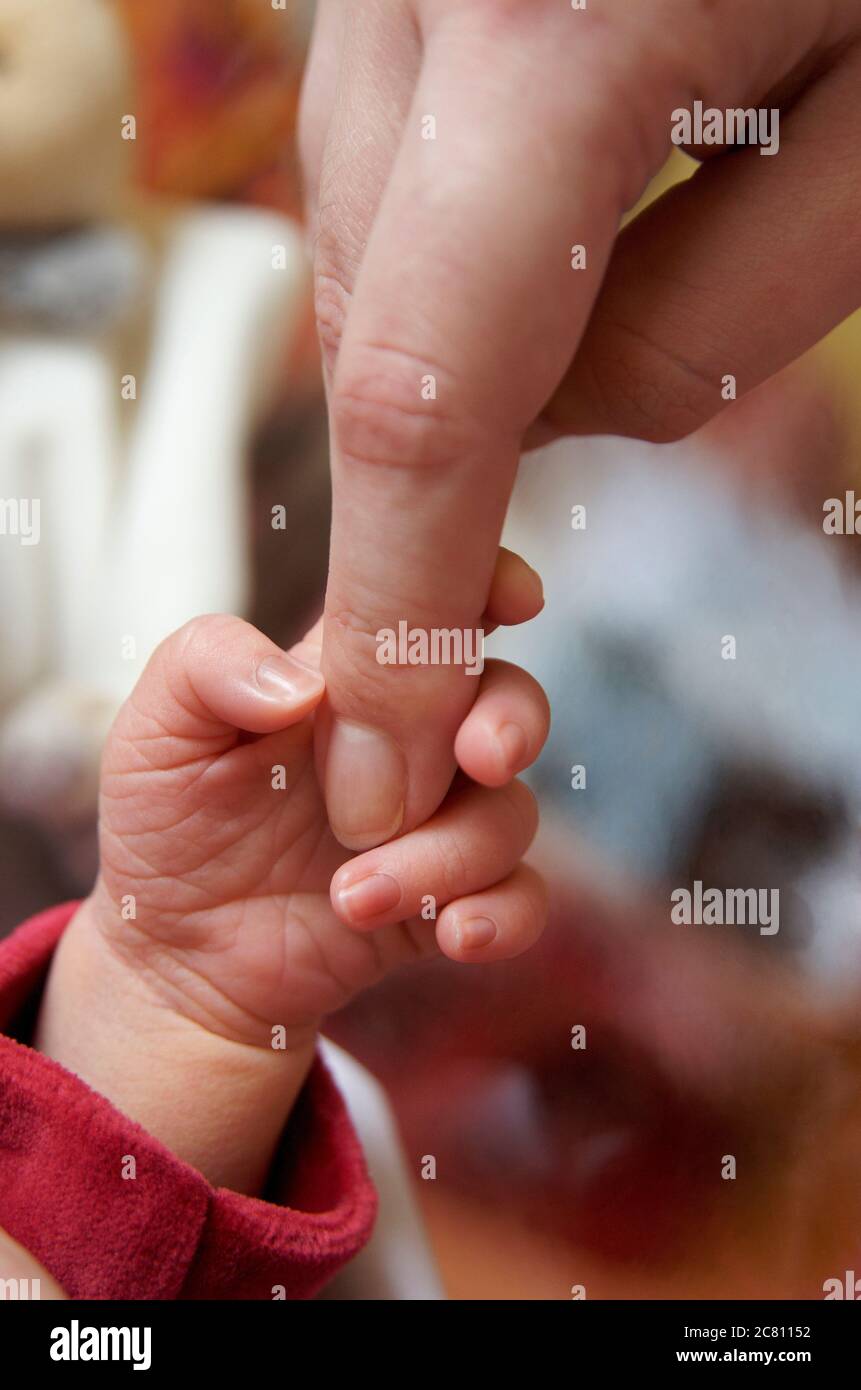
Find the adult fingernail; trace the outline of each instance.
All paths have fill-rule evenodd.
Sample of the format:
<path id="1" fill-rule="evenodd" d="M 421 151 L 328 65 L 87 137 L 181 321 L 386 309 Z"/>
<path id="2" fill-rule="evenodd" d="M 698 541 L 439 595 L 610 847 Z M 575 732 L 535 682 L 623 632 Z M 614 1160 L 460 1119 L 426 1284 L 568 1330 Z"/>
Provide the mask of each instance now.
<path id="1" fill-rule="evenodd" d="M 526 733 L 522 727 L 515 723 L 510 722 L 503 725 L 497 732 L 497 742 L 502 754 L 505 766 L 513 771 L 519 771 L 526 763 L 528 757 L 529 743 Z"/>
<path id="2" fill-rule="evenodd" d="M 306 699 L 319 693 L 324 686 L 324 678 L 320 673 L 297 662 L 288 653 L 278 653 L 266 658 L 257 669 L 256 676 L 258 685 L 265 694 L 280 700 L 296 701 Z"/>
<path id="3" fill-rule="evenodd" d="M 475 917 L 461 922 L 457 928 L 457 944 L 460 949 L 469 951 L 483 948 L 491 944 L 497 936 L 497 925 L 492 919 L 485 917 Z"/>
<path id="4" fill-rule="evenodd" d="M 388 874 L 375 873 L 337 890 L 336 897 L 339 912 L 352 924 L 360 924 L 395 908 L 401 899 L 402 893 L 400 884 Z"/>
<path id="5" fill-rule="evenodd" d="M 332 831 L 341 844 L 353 850 L 367 850 L 385 842 L 398 832 L 403 822 L 406 787 L 406 765 L 402 752 L 390 737 L 383 732 L 347 721 L 336 720 L 332 728 L 327 754 L 325 774 L 326 801 Z"/>

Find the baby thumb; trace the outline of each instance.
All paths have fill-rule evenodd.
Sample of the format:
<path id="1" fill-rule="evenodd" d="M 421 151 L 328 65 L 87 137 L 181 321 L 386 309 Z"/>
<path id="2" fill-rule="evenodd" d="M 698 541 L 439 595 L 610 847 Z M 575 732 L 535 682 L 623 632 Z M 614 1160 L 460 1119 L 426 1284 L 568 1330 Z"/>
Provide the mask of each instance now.
<path id="1" fill-rule="evenodd" d="M 238 730 L 258 734 L 277 732 L 299 722 L 319 703 L 326 685 L 319 671 L 319 633 L 317 627 L 287 653 L 245 621 L 229 615 L 208 615 L 192 620 L 161 643 L 152 656 L 118 720 L 120 736 L 135 742 L 146 738 L 148 760 L 171 764 L 194 755 L 186 743 L 206 744 L 197 751 L 217 751 L 212 744 Z"/>

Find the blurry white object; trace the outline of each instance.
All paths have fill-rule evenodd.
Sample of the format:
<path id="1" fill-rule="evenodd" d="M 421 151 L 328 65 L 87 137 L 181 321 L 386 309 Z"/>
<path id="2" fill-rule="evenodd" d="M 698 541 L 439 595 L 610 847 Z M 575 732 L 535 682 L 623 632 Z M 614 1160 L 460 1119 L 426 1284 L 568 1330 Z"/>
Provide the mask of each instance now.
<path id="1" fill-rule="evenodd" d="M 304 280 L 304 253 L 299 229 L 281 215 L 248 208 L 205 207 L 168 214 L 159 228 L 161 250 L 150 331 L 131 399 L 122 398 L 123 378 L 133 371 L 116 339 L 103 333 L 8 331 L 0 336 L 0 501 L 38 503 L 38 544 L 7 532 L 0 543 L 0 792 L 7 806 L 64 829 L 94 814 L 98 758 L 109 723 L 158 641 L 189 618 L 205 611 L 242 612 L 248 600 L 247 444 L 295 323 Z"/>
<path id="2" fill-rule="evenodd" d="M 368 1245 L 324 1290 L 324 1298 L 340 1300 L 440 1300 L 445 1298 L 409 1178 L 394 1118 L 384 1091 L 378 1081 L 350 1055 L 325 1038 L 320 1045 L 325 1060 L 345 1100 L 362 1143 L 368 1167 L 379 1194 L 379 1212 L 374 1232 Z"/>

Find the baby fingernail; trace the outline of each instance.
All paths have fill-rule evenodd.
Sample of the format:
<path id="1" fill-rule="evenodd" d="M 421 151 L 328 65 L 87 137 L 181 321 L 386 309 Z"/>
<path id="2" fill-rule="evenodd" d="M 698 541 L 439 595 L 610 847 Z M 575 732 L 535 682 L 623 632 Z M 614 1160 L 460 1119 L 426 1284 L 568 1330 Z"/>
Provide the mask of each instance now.
<path id="1" fill-rule="evenodd" d="M 301 700 L 316 694 L 324 687 L 324 678 L 320 673 L 298 663 L 288 653 L 277 653 L 265 659 L 259 666 L 256 673 L 258 685 L 263 692 L 276 698 L 288 700 Z"/>
<path id="2" fill-rule="evenodd" d="M 510 722 L 505 724 L 497 732 L 497 742 L 501 749 L 505 765 L 514 771 L 519 771 L 526 763 L 528 756 L 529 742 L 526 733 L 522 727 L 515 723 Z"/>
<path id="3" fill-rule="evenodd" d="M 371 919 L 396 907 L 401 898 L 401 888 L 398 882 L 388 874 L 375 873 L 341 889 L 336 893 L 338 908 L 351 924 L 357 924 Z"/>
<path id="4" fill-rule="evenodd" d="M 484 917 L 476 917 L 460 923 L 457 929 L 458 945 L 461 950 L 474 950 L 483 948 L 491 944 L 497 936 L 497 926 L 492 919 Z"/>
<path id="5" fill-rule="evenodd" d="M 353 850 L 366 850 L 386 842 L 399 831 L 403 821 L 407 776 L 404 756 L 392 739 L 383 732 L 344 720 L 336 720 L 332 728 L 327 754 L 325 773 L 325 793 L 331 828 L 340 843 Z"/>

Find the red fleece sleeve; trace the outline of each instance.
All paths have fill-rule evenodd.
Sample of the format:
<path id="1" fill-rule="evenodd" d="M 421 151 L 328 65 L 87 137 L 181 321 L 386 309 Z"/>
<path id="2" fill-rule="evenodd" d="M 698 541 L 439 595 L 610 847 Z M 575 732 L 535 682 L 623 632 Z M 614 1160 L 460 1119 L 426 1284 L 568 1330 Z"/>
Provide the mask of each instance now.
<path id="1" fill-rule="evenodd" d="M 0 1068 L 0 1225 L 46 1267 L 71 1297 L 121 1299 L 309 1299 L 364 1245 L 373 1223 L 377 1201 L 356 1136 L 339 1093 L 320 1059 L 316 1060 L 282 1138 L 263 1201 L 215 1187 L 71 1073 L 27 1045 L 52 953 L 77 904 L 67 904 L 36 916 L 0 944 Z M 125 1158 L 134 1156 L 136 1177 L 123 1177 Z M 194 1105 L 193 1078 L 189 1078 L 188 1105 Z"/>

